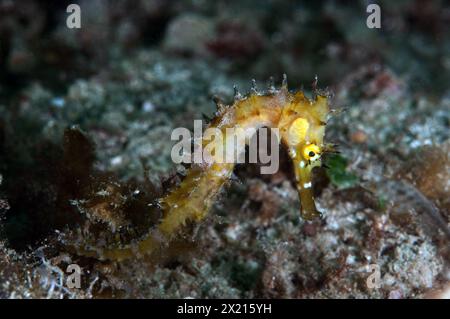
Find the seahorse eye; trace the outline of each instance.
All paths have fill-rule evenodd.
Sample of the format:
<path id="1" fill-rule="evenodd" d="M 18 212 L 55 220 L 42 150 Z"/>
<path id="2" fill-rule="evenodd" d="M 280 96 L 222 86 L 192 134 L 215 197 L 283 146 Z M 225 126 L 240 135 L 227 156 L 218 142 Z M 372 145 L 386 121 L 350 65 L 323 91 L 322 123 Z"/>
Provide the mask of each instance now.
<path id="1" fill-rule="evenodd" d="M 310 161 L 314 161 L 320 158 L 320 148 L 315 144 L 309 144 L 305 146 L 303 150 L 303 155 L 306 160 Z"/>

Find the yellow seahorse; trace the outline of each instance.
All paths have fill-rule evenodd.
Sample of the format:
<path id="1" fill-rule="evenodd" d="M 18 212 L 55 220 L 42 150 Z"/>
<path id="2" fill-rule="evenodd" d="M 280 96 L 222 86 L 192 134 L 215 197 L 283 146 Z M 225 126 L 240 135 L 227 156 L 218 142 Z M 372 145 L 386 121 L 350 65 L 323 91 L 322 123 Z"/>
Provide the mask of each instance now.
<path id="1" fill-rule="evenodd" d="M 306 97 L 302 91 L 292 93 L 288 90 L 286 77 L 284 74 L 282 86 L 276 90 L 272 81 L 267 92 L 258 92 L 255 85 L 249 95 L 243 97 L 235 88 L 235 97 L 232 105 L 226 106 L 219 102 L 217 114 L 208 127 L 220 130 L 226 140 L 227 128 L 241 127 L 245 130 L 249 128 L 256 129 L 263 127 L 275 128 L 279 130 L 281 143 L 287 147 L 289 155 L 293 162 L 297 186 L 301 204 L 301 216 L 308 221 L 321 215 L 316 208 L 313 197 L 311 176 L 313 168 L 321 165 L 321 157 L 326 147 L 323 142 L 326 124 L 329 113 L 328 95 L 316 92 L 313 100 Z M 205 218 L 221 188 L 231 177 L 235 164 L 213 161 L 209 163 L 192 167 L 178 187 L 158 201 L 164 213 L 158 226 L 138 242 L 124 247 L 116 248 L 83 248 L 79 251 L 82 255 L 111 260 L 121 260 L 139 257 L 153 253 L 175 236 L 188 221 L 198 222 Z"/>

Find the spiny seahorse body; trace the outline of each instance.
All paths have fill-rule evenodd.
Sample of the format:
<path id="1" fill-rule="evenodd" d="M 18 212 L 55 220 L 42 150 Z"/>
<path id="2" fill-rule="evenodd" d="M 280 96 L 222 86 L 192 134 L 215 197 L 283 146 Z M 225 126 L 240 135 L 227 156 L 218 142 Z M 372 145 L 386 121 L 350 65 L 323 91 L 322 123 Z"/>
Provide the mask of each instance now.
<path id="1" fill-rule="evenodd" d="M 304 219 L 310 220 L 320 215 L 315 206 L 312 190 L 311 173 L 313 167 L 320 166 L 320 158 L 325 149 L 323 141 L 329 109 L 327 96 L 316 92 L 315 98 L 311 101 L 300 91 L 292 94 L 288 91 L 286 78 L 284 77 L 283 84 L 279 89 L 275 89 L 272 85 L 266 93 L 260 93 L 255 89 L 247 96 L 243 97 L 236 91 L 234 102 L 231 106 L 226 106 L 219 102 L 217 114 L 208 127 L 220 130 L 226 142 L 227 136 L 227 128 L 257 129 L 261 127 L 279 128 L 281 143 L 287 147 L 289 155 L 293 162 L 298 191 L 301 204 L 301 214 Z M 108 248 L 82 249 L 80 253 L 84 255 L 96 257 L 100 259 L 119 260 L 141 256 L 155 252 L 165 243 L 169 242 L 188 221 L 199 221 L 205 218 L 213 203 L 216 196 L 231 176 L 234 168 L 234 163 L 224 163 L 213 160 L 209 163 L 192 167 L 178 187 L 158 201 L 163 211 L 163 216 L 158 226 L 139 242 L 125 247 L 117 248 Z M 249 140 L 237 138 L 243 143 Z"/>

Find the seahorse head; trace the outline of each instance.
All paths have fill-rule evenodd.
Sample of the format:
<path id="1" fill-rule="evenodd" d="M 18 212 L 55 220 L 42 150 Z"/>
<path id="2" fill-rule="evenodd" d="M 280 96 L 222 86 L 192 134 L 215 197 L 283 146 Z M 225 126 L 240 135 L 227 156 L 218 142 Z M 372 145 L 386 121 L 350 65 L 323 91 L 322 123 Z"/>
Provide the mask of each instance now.
<path id="1" fill-rule="evenodd" d="M 321 165 L 321 159 L 324 149 L 324 145 L 323 141 L 325 133 L 325 127 L 329 111 L 328 98 L 324 95 L 316 95 L 313 101 L 307 97 L 300 91 L 294 94 L 288 93 L 288 98 L 282 112 L 278 127 L 281 133 L 282 142 L 287 146 L 289 154 L 293 162 L 299 196 L 301 203 L 301 214 L 304 219 L 310 220 L 321 215 L 318 211 L 315 206 L 312 189 L 312 169 Z"/>

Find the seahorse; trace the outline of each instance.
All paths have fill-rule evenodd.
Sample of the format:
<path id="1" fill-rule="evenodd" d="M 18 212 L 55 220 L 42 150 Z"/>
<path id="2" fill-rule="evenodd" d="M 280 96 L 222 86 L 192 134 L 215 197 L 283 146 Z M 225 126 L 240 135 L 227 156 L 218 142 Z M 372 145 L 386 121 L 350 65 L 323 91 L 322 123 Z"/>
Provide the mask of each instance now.
<path id="1" fill-rule="evenodd" d="M 328 95 L 315 90 L 313 99 L 309 99 L 302 91 L 290 92 L 288 88 L 286 75 L 284 75 L 282 84 L 279 88 L 275 87 L 272 79 L 268 89 L 264 92 L 258 91 L 254 79 L 251 93 L 244 96 L 235 88 L 234 102 L 230 106 L 216 100 L 218 108 L 215 116 L 207 127 L 219 130 L 227 140 L 227 128 L 242 128 L 243 131 L 265 127 L 278 129 L 280 141 L 287 149 L 293 164 L 297 188 L 300 200 L 300 211 L 302 218 L 309 221 L 322 215 L 316 208 L 312 190 L 312 169 L 321 165 L 321 157 L 328 147 L 324 142 L 325 129 L 330 112 Z M 136 258 L 151 254 L 161 248 L 163 244 L 171 241 L 187 222 L 199 222 L 206 217 L 219 192 L 231 177 L 236 163 L 224 163 L 213 160 L 206 164 L 193 166 L 179 185 L 157 202 L 164 213 L 158 225 L 138 242 L 122 247 L 109 248 L 91 247 L 78 249 L 80 254 L 97 258 L 118 261 L 131 258 Z"/>

